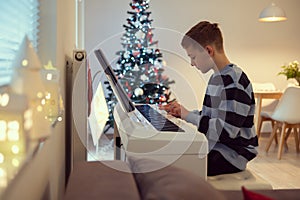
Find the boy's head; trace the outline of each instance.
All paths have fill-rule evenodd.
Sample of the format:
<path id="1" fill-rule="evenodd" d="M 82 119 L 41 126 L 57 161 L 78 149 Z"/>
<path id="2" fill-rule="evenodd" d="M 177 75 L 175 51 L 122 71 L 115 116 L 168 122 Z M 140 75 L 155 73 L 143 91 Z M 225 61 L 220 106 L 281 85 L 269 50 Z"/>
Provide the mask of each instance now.
<path id="1" fill-rule="evenodd" d="M 203 73 L 207 72 L 211 69 L 215 70 L 226 65 L 228 61 L 225 55 L 223 47 L 223 39 L 222 34 L 218 26 L 218 24 L 205 21 L 202 21 L 197 24 L 188 31 L 183 38 L 181 42 L 182 46 L 186 51 L 191 60 L 191 65 L 196 67 L 198 69 Z"/>
<path id="2" fill-rule="evenodd" d="M 200 22 L 194 26 L 186 33 L 181 42 L 182 48 L 187 49 L 190 45 L 194 45 L 195 46 L 200 44 L 204 50 L 207 45 L 209 45 L 214 46 L 216 50 L 220 53 L 224 51 L 223 48 L 223 39 L 222 34 L 219 28 L 217 23 L 211 23 L 206 21 L 202 21 Z M 195 42 L 197 43 L 199 44 L 195 44 Z"/>

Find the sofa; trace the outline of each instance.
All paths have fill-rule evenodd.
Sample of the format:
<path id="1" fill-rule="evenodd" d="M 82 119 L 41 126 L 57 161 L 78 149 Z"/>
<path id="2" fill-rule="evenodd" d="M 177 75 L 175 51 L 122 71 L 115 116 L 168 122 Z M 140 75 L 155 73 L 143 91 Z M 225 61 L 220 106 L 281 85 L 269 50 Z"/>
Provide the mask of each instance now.
<path id="1" fill-rule="evenodd" d="M 146 159 L 129 158 L 127 163 L 119 160 L 107 161 L 79 162 L 75 164 L 69 178 L 66 189 L 64 199 L 67 200 L 80 200 L 84 199 L 88 200 L 99 199 L 117 200 L 119 199 L 140 200 L 149 199 L 153 200 L 157 199 L 168 200 L 186 199 L 190 200 L 195 199 L 208 199 L 221 200 L 232 199 L 236 200 L 243 199 L 277 199 L 292 200 L 300 198 L 300 190 L 253 190 L 243 187 L 239 190 L 234 191 L 217 189 L 208 182 L 199 176 L 193 173 L 177 167 L 171 166 L 166 167 L 157 161 Z"/>

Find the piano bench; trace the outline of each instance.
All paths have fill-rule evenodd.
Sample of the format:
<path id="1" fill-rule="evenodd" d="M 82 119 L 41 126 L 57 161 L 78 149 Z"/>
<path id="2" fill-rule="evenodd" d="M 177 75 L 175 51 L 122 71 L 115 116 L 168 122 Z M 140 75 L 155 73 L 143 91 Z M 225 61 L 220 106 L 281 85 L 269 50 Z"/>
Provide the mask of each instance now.
<path id="1" fill-rule="evenodd" d="M 208 182 L 217 189 L 220 190 L 236 190 L 240 191 L 242 186 L 243 186 L 248 189 L 253 190 L 273 190 L 272 185 L 262 178 L 247 169 L 246 170 L 241 172 L 229 174 L 225 174 L 213 176 L 208 176 L 207 178 L 207 182 Z"/>

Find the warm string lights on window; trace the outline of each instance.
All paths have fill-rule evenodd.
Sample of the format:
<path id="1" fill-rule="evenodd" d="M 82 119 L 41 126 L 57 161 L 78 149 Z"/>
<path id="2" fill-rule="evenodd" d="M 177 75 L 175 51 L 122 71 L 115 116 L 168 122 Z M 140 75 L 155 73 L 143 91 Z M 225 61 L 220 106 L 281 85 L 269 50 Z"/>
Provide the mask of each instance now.
<path id="1" fill-rule="evenodd" d="M 29 138 L 34 139 L 43 138 L 49 136 L 50 132 L 50 124 L 46 117 L 46 101 L 47 96 L 45 88 L 45 85 L 41 76 L 41 68 L 40 63 L 37 58 L 36 62 L 32 59 L 26 57 L 21 60 L 21 67 L 19 70 L 19 79 L 23 85 L 22 87 L 21 94 L 27 95 L 28 101 L 28 105 L 32 110 L 33 126 L 29 134 Z"/>
<path id="2" fill-rule="evenodd" d="M 32 110 L 28 106 L 27 98 L 23 95 L 21 95 L 5 92 L 0 95 L 0 159 L 0 188 L 6 186 L 10 177 L 14 175 L 10 173 L 14 171 L 13 169 L 19 166 L 20 163 L 24 158 L 27 152 L 28 146 L 28 134 L 33 125 L 32 114 Z"/>
<path id="3" fill-rule="evenodd" d="M 59 94 L 58 80 L 59 78 L 59 71 L 53 67 L 51 61 L 47 66 L 43 67 L 36 52 L 28 38 L 25 37 L 23 42 L 19 50 L 19 54 L 16 59 L 14 65 L 16 69 L 15 75 L 11 85 L 13 92 L 27 96 L 29 106 L 32 110 L 33 126 L 30 132 L 29 137 L 34 140 L 49 137 L 52 131 L 51 129 L 57 122 L 62 120 L 61 115 L 60 104 L 61 98 Z"/>
<path id="4" fill-rule="evenodd" d="M 7 105 L 9 102 L 9 97 L 8 93 L 3 93 L 5 94 L 0 94 L 0 106 L 3 107 L 7 106 Z"/>
<path id="5" fill-rule="evenodd" d="M 50 64 L 43 68 L 33 47 L 27 37 L 25 37 L 14 61 L 13 65 L 16 69 L 11 83 L 7 88 L 0 90 L 0 188 L 5 187 L 15 171 L 15 170 L 26 157 L 29 150 L 29 144 L 42 140 L 50 136 L 54 122 L 61 121 L 62 101 L 59 92 L 58 82 L 59 74 L 58 70 L 52 67 L 49 69 Z"/>
<path id="6" fill-rule="evenodd" d="M 60 94 L 59 81 L 60 72 L 53 66 L 51 61 L 49 61 L 47 65 L 45 65 L 43 70 L 42 71 L 42 76 L 45 82 L 45 100 L 43 103 L 45 107 L 46 114 L 46 118 L 52 122 L 57 120 L 58 121 L 62 121 L 62 112 L 64 109 L 62 98 Z"/>

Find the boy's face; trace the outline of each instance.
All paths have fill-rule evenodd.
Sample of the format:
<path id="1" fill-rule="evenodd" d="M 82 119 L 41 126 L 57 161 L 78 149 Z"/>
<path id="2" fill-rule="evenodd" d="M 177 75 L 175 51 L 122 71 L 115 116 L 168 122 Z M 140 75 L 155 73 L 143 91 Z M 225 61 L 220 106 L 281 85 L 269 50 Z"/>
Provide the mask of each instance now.
<path id="1" fill-rule="evenodd" d="M 185 49 L 187 53 L 191 60 L 191 65 L 194 66 L 203 73 L 207 73 L 209 70 L 213 68 L 213 61 L 207 51 L 203 48 L 199 46 L 200 47 L 196 47 L 193 45 L 191 45 Z"/>

